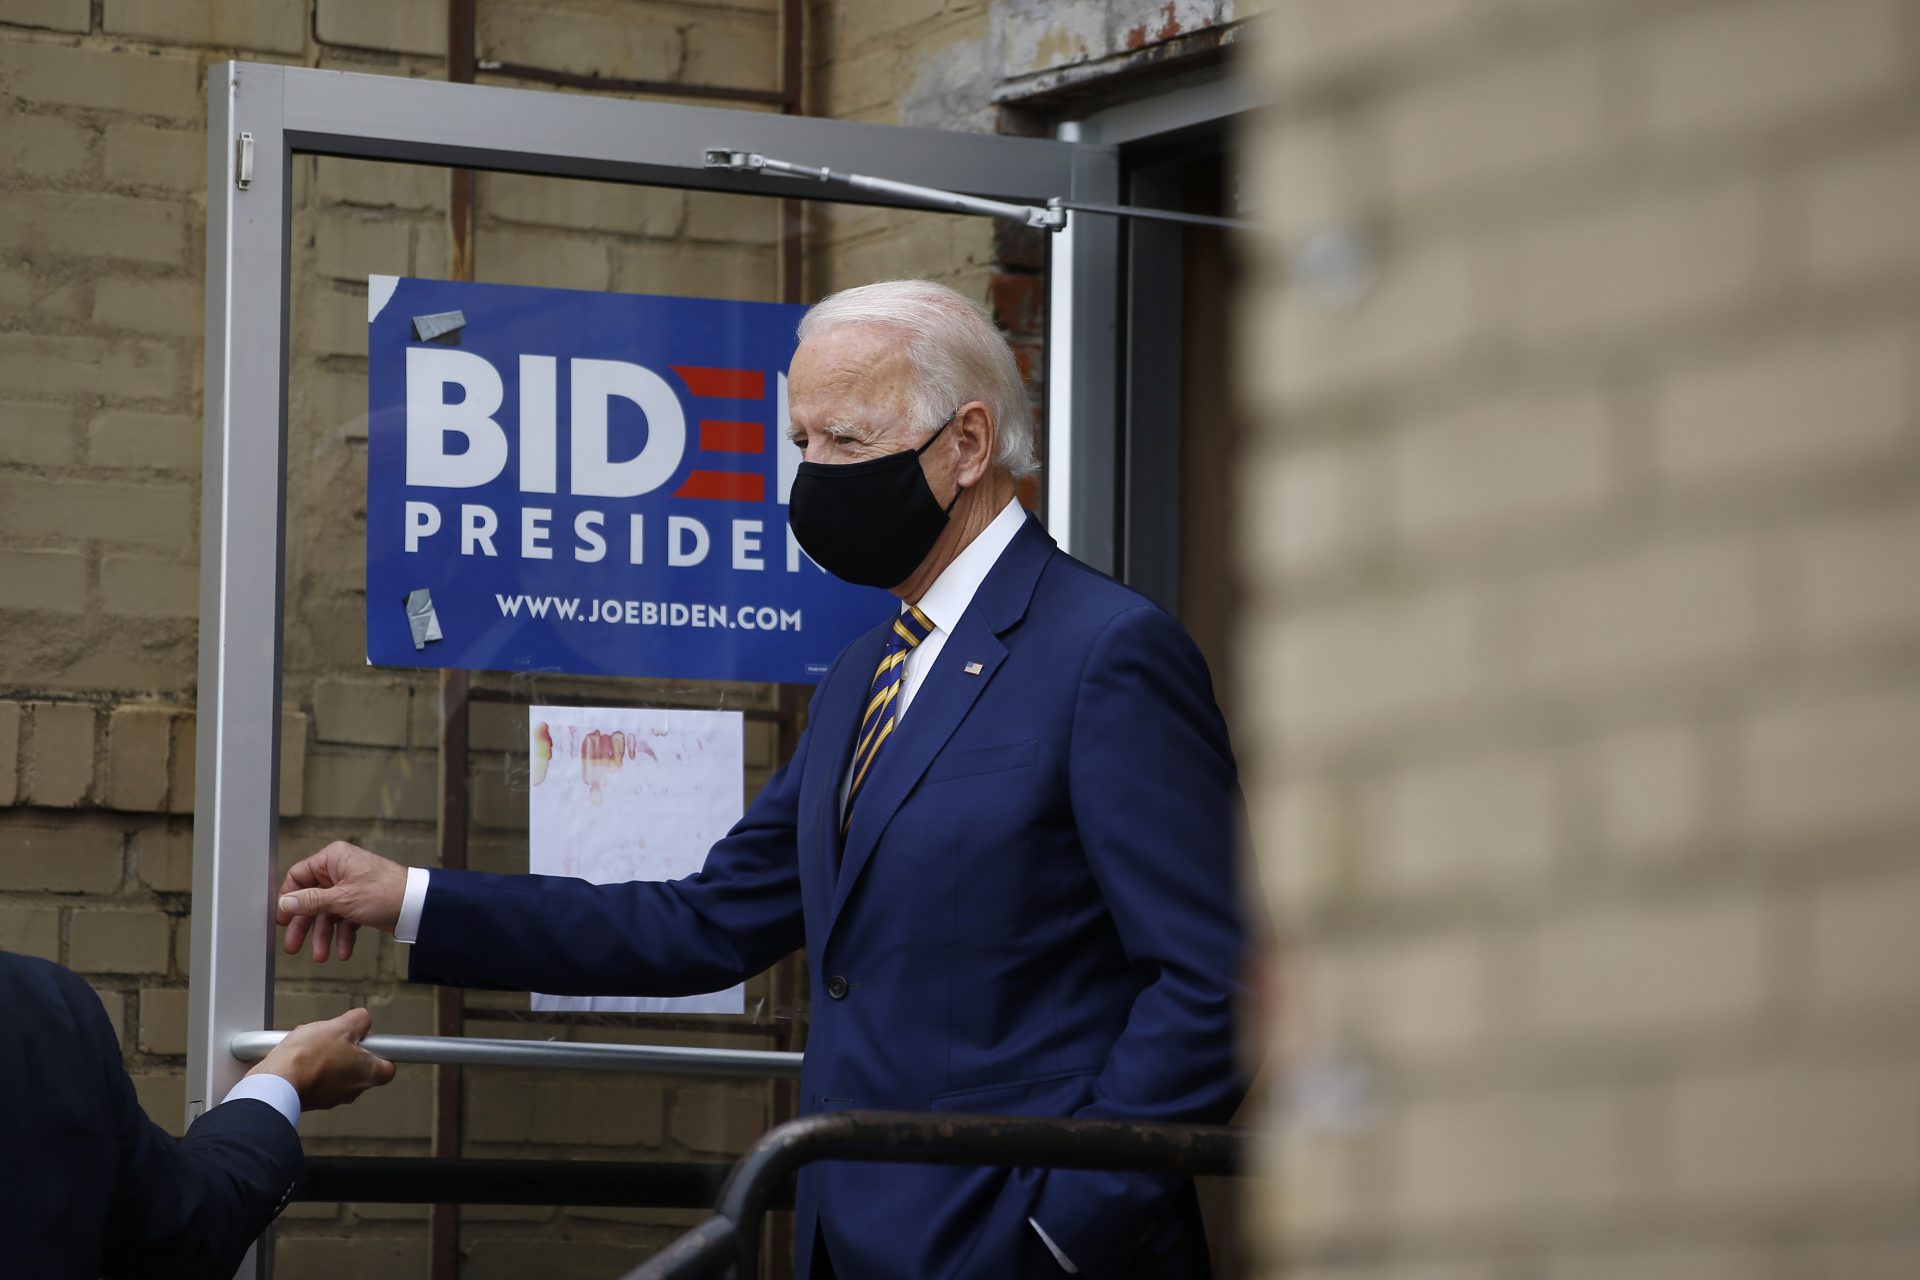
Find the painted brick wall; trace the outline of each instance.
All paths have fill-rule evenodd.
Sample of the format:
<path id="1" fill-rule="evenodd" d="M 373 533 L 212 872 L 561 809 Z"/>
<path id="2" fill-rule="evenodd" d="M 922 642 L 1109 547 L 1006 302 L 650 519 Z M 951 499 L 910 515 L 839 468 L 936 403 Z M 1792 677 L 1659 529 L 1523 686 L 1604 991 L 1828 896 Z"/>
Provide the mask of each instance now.
<path id="1" fill-rule="evenodd" d="M 1238 710 L 1264 890 L 1279 928 L 1269 1051 L 1282 1066 L 1269 1177 L 1251 1197 L 1266 1274 L 1345 1280 L 1667 1277 L 1803 1280 L 1920 1274 L 1912 1211 L 1920 1185 L 1920 609 L 1920 10 L 1896 0 L 1700 0 L 1540 5 L 1497 0 L 1277 0 L 1257 65 L 1273 101 L 1244 153 L 1268 220 L 1242 313 L 1247 401 L 1259 428 L 1246 463 L 1242 668 L 1254 688 Z M 1377 248 L 1379 280 L 1359 306 L 1331 306 L 1282 274 L 1286 256 L 1319 226 L 1362 227 Z"/>
<path id="2" fill-rule="evenodd" d="M 1138 58 L 1200 32 L 1233 26 L 1239 13 L 1233 0 L 814 0 L 808 6 L 808 107 L 810 114 L 913 126 L 991 132 L 1044 128 L 1051 112 L 1028 115 L 1004 108 L 1039 94 L 1135 71 Z M 988 276 L 1010 257 L 1017 265 L 1028 253 L 1006 254 L 995 246 L 993 226 L 979 219 L 818 205 L 809 207 L 808 288 L 815 295 L 875 278 L 926 274 L 985 301 L 995 287 Z"/>
<path id="3" fill-rule="evenodd" d="M 196 6 L 149 0 L 13 0 L 0 5 L 0 636 L 0 947 L 57 959 L 81 971 L 103 996 L 146 1107 L 176 1129 L 183 1113 L 194 765 L 206 67 L 229 56 L 431 78 L 444 76 L 445 6 L 438 0 L 247 0 Z M 365 668 L 362 658 L 361 503 L 365 449 L 365 277 L 371 272 L 447 274 L 447 180 L 443 171 L 304 158 L 295 167 L 281 864 L 343 836 L 424 866 L 435 861 L 437 684 Z M 481 279 L 753 298 L 779 296 L 775 212 L 769 202 L 489 176 L 479 181 L 477 260 Z M 468 1073 L 469 1154 L 682 1159 L 740 1151 L 768 1123 L 766 1086 Z M 479 57 L 578 73 L 775 89 L 779 22 L 773 0 L 696 5 L 585 0 L 539 5 L 482 0 Z M 464 1218 L 464 1274 L 615 1275 L 680 1231 L 684 1213 L 474 1208 Z M 424 1208 L 303 1204 L 279 1228 L 277 1274 L 415 1277 L 426 1269 Z M 431 1033 L 431 992 L 403 984 L 404 949 L 381 941 L 344 966 L 280 960 L 277 1018 L 285 1026 L 365 1002 L 383 1032 Z M 526 747 L 525 712 L 488 704 L 473 716 L 473 865 L 524 869 L 524 807 L 501 761 Z M 432 1115 L 432 1073 L 404 1067 L 395 1083 L 350 1109 L 311 1116 L 301 1128 L 316 1153 L 426 1154 Z M 473 996 L 474 1034 L 632 1038 L 632 1031 L 512 1023 L 525 997 Z M 749 724 L 747 792 L 758 789 L 774 763 L 773 725 Z M 659 700 L 712 707 L 715 691 L 662 685 Z M 771 689 L 733 689 L 727 705 L 771 711 Z M 591 693 L 578 682 L 540 685 L 542 694 Z"/>

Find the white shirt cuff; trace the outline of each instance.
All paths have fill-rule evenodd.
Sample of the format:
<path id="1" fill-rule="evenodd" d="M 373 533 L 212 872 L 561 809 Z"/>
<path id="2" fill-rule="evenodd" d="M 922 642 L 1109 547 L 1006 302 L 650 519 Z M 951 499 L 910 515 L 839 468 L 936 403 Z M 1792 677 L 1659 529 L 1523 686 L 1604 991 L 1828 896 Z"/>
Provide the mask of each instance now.
<path id="1" fill-rule="evenodd" d="M 244 1076 L 223 1099 L 223 1103 L 249 1098 L 263 1102 L 274 1108 L 291 1124 L 297 1126 L 302 1110 L 300 1098 L 292 1083 L 281 1076 L 266 1071 Z"/>
<path id="2" fill-rule="evenodd" d="M 1028 1220 L 1030 1224 L 1064 1272 L 1070 1274 L 1079 1274 L 1078 1268 L 1073 1264 L 1049 1236 L 1042 1226 L 1031 1215 Z"/>
<path id="3" fill-rule="evenodd" d="M 394 939 L 399 942 L 411 944 L 417 940 L 430 874 L 425 868 L 411 867 L 408 871 L 406 887 L 398 917 L 393 932 Z"/>

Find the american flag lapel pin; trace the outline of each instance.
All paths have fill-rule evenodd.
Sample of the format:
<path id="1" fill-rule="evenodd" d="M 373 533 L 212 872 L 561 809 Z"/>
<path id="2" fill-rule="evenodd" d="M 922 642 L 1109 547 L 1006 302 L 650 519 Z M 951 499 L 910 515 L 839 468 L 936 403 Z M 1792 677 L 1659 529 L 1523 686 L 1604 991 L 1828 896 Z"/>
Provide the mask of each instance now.
<path id="1" fill-rule="evenodd" d="M 964 668 L 965 674 L 977 676 L 981 674 L 983 670 L 982 663 L 975 661 L 965 664 Z"/>

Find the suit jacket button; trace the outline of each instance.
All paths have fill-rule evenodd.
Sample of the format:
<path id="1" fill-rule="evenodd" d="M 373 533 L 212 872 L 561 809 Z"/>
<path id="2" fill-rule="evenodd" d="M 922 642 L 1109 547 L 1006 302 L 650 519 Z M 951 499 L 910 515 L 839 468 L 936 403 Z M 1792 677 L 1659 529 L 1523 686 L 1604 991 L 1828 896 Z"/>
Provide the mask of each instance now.
<path id="1" fill-rule="evenodd" d="M 826 989 L 829 996 L 836 1000 L 844 999 L 847 995 L 849 990 L 849 983 L 843 975 L 834 975 L 827 982 Z"/>

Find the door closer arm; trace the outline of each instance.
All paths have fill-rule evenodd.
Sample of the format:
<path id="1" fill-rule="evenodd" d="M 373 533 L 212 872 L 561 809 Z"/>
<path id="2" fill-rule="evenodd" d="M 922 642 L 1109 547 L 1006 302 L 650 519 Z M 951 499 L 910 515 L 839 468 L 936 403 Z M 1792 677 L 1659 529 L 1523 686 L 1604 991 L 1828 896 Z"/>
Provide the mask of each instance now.
<path id="1" fill-rule="evenodd" d="M 1064 229 L 1069 211 L 1237 229 L 1252 229 L 1250 221 L 1137 206 L 1088 203 L 1053 197 L 1043 206 L 1015 204 L 885 178 L 833 170 L 725 148 L 706 148 L 703 167 L 747 173 L 757 172 L 836 183 L 934 209 L 993 217 L 1052 231 Z"/>

